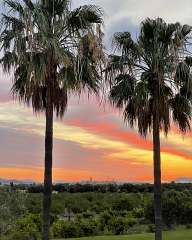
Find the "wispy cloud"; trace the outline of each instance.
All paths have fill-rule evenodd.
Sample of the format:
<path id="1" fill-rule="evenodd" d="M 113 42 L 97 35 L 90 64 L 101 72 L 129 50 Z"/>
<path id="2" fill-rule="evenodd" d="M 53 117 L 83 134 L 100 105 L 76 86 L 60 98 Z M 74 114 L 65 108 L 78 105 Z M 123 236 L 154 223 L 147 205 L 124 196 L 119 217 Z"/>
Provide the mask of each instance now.
<path id="1" fill-rule="evenodd" d="M 140 137 L 137 132 L 125 127 L 117 114 L 105 110 L 101 107 L 97 107 L 84 101 L 84 106 L 75 104 L 73 99 L 73 104 L 68 108 L 72 109 L 67 114 L 64 121 L 55 121 L 54 126 L 54 140 L 55 144 L 54 151 L 54 166 L 57 170 L 54 178 L 58 179 L 59 171 L 78 173 L 74 179 L 85 178 L 89 175 L 99 179 L 105 178 L 145 180 L 146 176 L 148 180 L 152 180 L 152 143 L 150 137 L 146 140 Z M 43 115 L 36 116 L 32 114 L 32 110 L 9 102 L 0 104 L 0 131 L 4 137 L 3 140 L 4 144 L 0 144 L 0 148 L 3 158 L 0 162 L 2 167 L 0 173 L 5 174 L 7 167 L 13 172 L 16 167 L 16 177 L 18 170 L 17 166 L 21 167 L 21 171 L 25 177 L 24 168 L 31 169 L 37 168 L 38 174 L 33 176 L 34 179 L 40 179 L 43 163 L 43 155 L 44 129 L 45 123 Z M 167 140 L 162 135 L 162 154 L 163 176 L 165 180 L 179 177 L 181 169 L 183 169 L 182 175 L 191 176 L 189 169 L 192 167 L 192 160 L 189 156 L 188 149 L 191 140 L 191 136 L 187 136 L 185 141 L 177 132 L 172 132 Z M 62 179 L 69 179 L 69 174 L 63 174 Z M 89 108 L 92 113 L 90 119 L 83 117 L 88 116 Z M 178 148 L 179 144 L 182 148 Z"/>

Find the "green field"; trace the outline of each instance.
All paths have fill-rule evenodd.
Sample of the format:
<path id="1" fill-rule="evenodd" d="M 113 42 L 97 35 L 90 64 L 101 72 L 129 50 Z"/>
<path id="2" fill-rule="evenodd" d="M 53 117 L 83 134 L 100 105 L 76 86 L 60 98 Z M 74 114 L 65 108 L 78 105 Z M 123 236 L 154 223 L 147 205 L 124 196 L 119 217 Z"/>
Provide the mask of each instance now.
<path id="1" fill-rule="evenodd" d="M 72 240 L 154 240 L 154 235 L 152 234 L 137 234 L 137 235 L 119 236 L 111 236 L 95 237 L 81 238 L 69 239 Z M 177 230 L 179 231 L 174 231 L 166 232 L 165 231 L 164 236 L 163 240 L 191 240 L 192 238 L 192 230 Z M 60 240 L 62 239 L 57 239 Z"/>

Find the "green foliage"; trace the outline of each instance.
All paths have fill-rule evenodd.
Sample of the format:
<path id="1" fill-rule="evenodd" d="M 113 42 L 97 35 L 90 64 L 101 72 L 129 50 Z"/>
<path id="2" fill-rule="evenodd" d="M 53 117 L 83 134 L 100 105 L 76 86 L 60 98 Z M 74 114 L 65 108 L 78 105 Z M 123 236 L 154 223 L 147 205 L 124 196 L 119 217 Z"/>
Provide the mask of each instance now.
<path id="1" fill-rule="evenodd" d="M 144 208 L 134 208 L 132 212 L 133 216 L 137 218 L 143 218 L 144 216 Z"/>
<path id="2" fill-rule="evenodd" d="M 92 218 L 88 219 L 82 218 L 78 218 L 74 221 L 58 220 L 57 221 L 53 223 L 52 229 L 53 233 L 54 236 L 59 238 L 63 237 L 64 238 L 76 237 L 83 236 L 91 236 L 98 235 L 99 231 L 100 233 L 99 226 L 99 222 L 95 219 Z"/>
<path id="3" fill-rule="evenodd" d="M 169 228 L 171 228 L 175 225 L 182 224 L 191 224 L 192 222 L 191 214 L 192 212 L 192 206 L 191 202 L 192 198 L 192 194 L 191 191 L 183 191 L 169 190 L 171 191 L 166 191 L 163 193 L 162 204 L 163 221 L 165 225 Z M 147 204 L 145 208 L 145 217 L 149 222 L 154 223 L 153 202 L 152 200 L 147 203 Z"/>
<path id="4" fill-rule="evenodd" d="M 121 197 L 117 198 L 119 199 L 114 199 L 114 201 L 112 205 L 112 209 L 118 211 L 126 210 L 128 211 L 132 209 L 132 205 L 130 201 L 130 198 L 128 197 L 123 196 Z"/>
<path id="5" fill-rule="evenodd" d="M 51 220 L 53 233 L 56 238 L 71 237 L 90 236 L 108 234 L 114 234 L 141 233 L 147 231 L 154 232 L 154 226 L 153 199 L 153 194 L 148 192 L 138 193 L 142 187 L 137 187 L 136 193 L 118 192 L 113 193 L 109 192 L 104 193 L 98 192 L 72 193 L 67 192 L 55 194 L 53 196 L 52 216 Z M 2 212 L 1 219 L 5 219 L 3 226 L 7 227 L 8 222 L 9 228 L 1 234 L 13 239 L 38 238 L 41 231 L 41 215 L 37 213 L 36 206 L 39 212 L 41 208 L 41 194 L 37 193 L 26 194 L 18 189 L 11 192 L 7 191 L 8 190 L 1 187 L 0 202 L 6 204 L 8 211 Z M 164 186 L 163 197 L 163 205 L 162 203 L 164 225 L 166 229 L 174 228 L 178 225 L 190 226 L 192 223 L 192 193 L 190 185 L 170 184 Z M 72 210 L 75 216 L 70 222 L 61 219 L 67 207 Z M 152 189 L 148 185 L 146 189 Z"/>
<path id="6" fill-rule="evenodd" d="M 100 214 L 100 221 L 102 230 L 104 230 L 106 226 L 108 226 L 110 222 L 112 217 L 113 217 L 112 212 L 110 211 L 105 210 L 105 211 Z"/>
<path id="7" fill-rule="evenodd" d="M 29 214 L 21 218 L 16 221 L 14 229 L 12 229 L 11 234 L 9 238 L 11 240 L 35 240 L 39 239 L 41 230 L 41 220 L 40 215 Z"/>
<path id="8" fill-rule="evenodd" d="M 116 235 L 125 234 L 127 232 L 130 227 L 134 226 L 137 222 L 137 220 L 133 218 L 129 218 L 117 217 L 116 216 L 112 218 L 111 219 L 109 223 L 109 228 L 112 232 L 112 233 Z"/>
<path id="9" fill-rule="evenodd" d="M 153 233 L 155 232 L 155 225 L 153 224 L 149 224 L 148 227 L 148 232 Z"/>
<path id="10" fill-rule="evenodd" d="M 39 214 L 41 212 L 42 208 L 40 199 L 42 195 L 37 193 L 38 194 L 32 194 L 34 195 L 29 194 L 27 198 L 26 205 L 27 208 L 29 212 L 35 214 Z M 31 197 L 32 196 L 34 197 Z"/>
<path id="11" fill-rule="evenodd" d="M 14 226 L 17 219 L 25 214 L 26 214 L 27 210 L 26 206 L 27 194 L 19 190 L 12 190 L 9 188 L 0 188 L 0 235 L 3 234 L 5 234 L 11 230 L 12 226 Z"/>
<path id="12" fill-rule="evenodd" d="M 99 228 L 99 223 L 96 219 L 90 218 L 92 219 L 82 219 L 78 222 L 76 222 L 80 227 L 82 236 L 94 236 L 98 235 L 100 231 Z"/>
<path id="13" fill-rule="evenodd" d="M 54 237 L 59 238 L 69 238 L 81 236 L 81 230 L 79 226 L 73 222 L 70 222 L 62 220 L 59 220 L 57 221 L 53 224 L 52 229 Z"/>
<path id="14" fill-rule="evenodd" d="M 186 227 L 186 229 L 192 229 L 192 224 L 188 224 L 184 227 Z"/>
<path id="15" fill-rule="evenodd" d="M 11 234 L 8 238 L 8 240 L 39 240 L 40 238 L 39 233 L 38 233 L 31 228 L 30 231 L 31 232 L 25 231 L 17 231 Z"/>
<path id="16" fill-rule="evenodd" d="M 20 231 L 25 231 L 30 232 L 30 229 L 32 229 L 37 232 L 40 232 L 41 230 L 41 218 L 40 214 L 28 214 L 24 216 L 25 217 L 19 219 L 16 223 L 16 229 Z"/>

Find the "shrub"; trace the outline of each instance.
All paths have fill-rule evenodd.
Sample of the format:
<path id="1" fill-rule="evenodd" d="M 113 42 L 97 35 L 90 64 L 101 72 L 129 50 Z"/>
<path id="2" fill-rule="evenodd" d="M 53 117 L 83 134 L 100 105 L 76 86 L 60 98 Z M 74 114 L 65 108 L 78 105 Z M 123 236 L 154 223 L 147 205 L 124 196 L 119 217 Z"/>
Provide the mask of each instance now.
<path id="1" fill-rule="evenodd" d="M 77 237 L 81 235 L 80 227 L 76 224 L 75 223 L 75 222 L 70 221 L 70 222 L 62 220 L 59 220 L 55 222 L 52 227 L 53 235 L 54 237 L 63 238 L 68 238 Z"/>
<path id="2" fill-rule="evenodd" d="M 130 211 L 128 210 L 132 210 L 132 205 L 129 198 L 124 196 L 116 199 L 115 199 L 112 205 L 112 209 L 115 210 L 119 211 L 123 210 L 123 211 L 125 210 Z"/>
<path id="3" fill-rule="evenodd" d="M 41 229 L 41 222 L 40 217 L 41 216 L 37 215 L 30 214 L 23 217 L 16 221 L 15 226 L 15 228 L 11 230 L 11 234 L 10 235 L 9 240 L 35 240 L 39 239 L 39 233 Z"/>
<path id="4" fill-rule="evenodd" d="M 188 224 L 184 227 L 187 229 L 192 229 L 192 224 Z"/>
<path id="5" fill-rule="evenodd" d="M 127 224 L 127 226 L 132 227 L 137 224 L 137 220 L 134 218 L 128 218 L 125 220 Z"/>
<path id="6" fill-rule="evenodd" d="M 99 233 L 99 222 L 97 222 L 97 221 L 93 219 L 88 219 L 90 220 L 82 220 L 78 223 L 78 221 L 77 224 L 79 224 L 79 226 L 81 230 L 81 236 L 91 236 L 98 235 Z"/>
<path id="7" fill-rule="evenodd" d="M 16 227 L 14 228 L 18 231 L 25 232 L 39 232 L 39 231 L 41 228 L 41 223 L 40 216 L 31 214 L 29 214 L 24 217 L 19 219 L 16 223 Z"/>
<path id="8" fill-rule="evenodd" d="M 104 227 L 108 225 L 111 220 L 112 216 L 113 217 L 111 213 L 112 212 L 110 212 L 106 210 L 104 212 L 100 214 L 100 219 L 101 229 L 102 229 L 106 228 Z"/>
<path id="9" fill-rule="evenodd" d="M 144 209 L 142 208 L 134 208 L 132 212 L 133 216 L 137 218 L 143 218 L 144 216 Z"/>
<path id="10" fill-rule="evenodd" d="M 20 231 L 18 232 L 16 231 L 14 232 L 10 235 L 8 239 L 11 240 L 38 240 L 39 238 L 39 233 L 35 232 L 37 231 L 31 232 L 33 231 L 28 232 L 24 231 Z"/>
<path id="11" fill-rule="evenodd" d="M 110 230 L 114 233 L 112 234 L 119 235 L 125 233 L 129 230 L 128 229 L 137 223 L 136 219 L 132 218 L 128 219 L 128 218 L 119 217 L 115 217 L 113 218 L 112 218 L 109 224 L 109 226 Z"/>
<path id="12" fill-rule="evenodd" d="M 153 233 L 155 232 L 155 225 L 153 224 L 149 224 L 148 227 L 148 232 Z"/>

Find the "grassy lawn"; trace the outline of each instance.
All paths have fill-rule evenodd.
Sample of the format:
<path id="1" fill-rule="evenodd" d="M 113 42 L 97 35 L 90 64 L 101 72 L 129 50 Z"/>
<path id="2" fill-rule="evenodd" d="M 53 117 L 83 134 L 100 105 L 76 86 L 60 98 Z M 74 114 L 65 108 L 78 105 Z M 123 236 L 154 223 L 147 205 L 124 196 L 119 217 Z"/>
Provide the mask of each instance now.
<path id="1" fill-rule="evenodd" d="M 154 235 L 152 234 L 137 234 L 137 235 L 119 236 L 112 236 L 94 237 L 70 239 L 71 240 L 154 240 Z M 192 230 L 177 230 L 179 231 L 174 231 L 166 232 L 165 231 L 164 236 L 163 240 L 191 240 L 192 238 Z M 62 239 L 57 239 L 60 240 Z"/>

